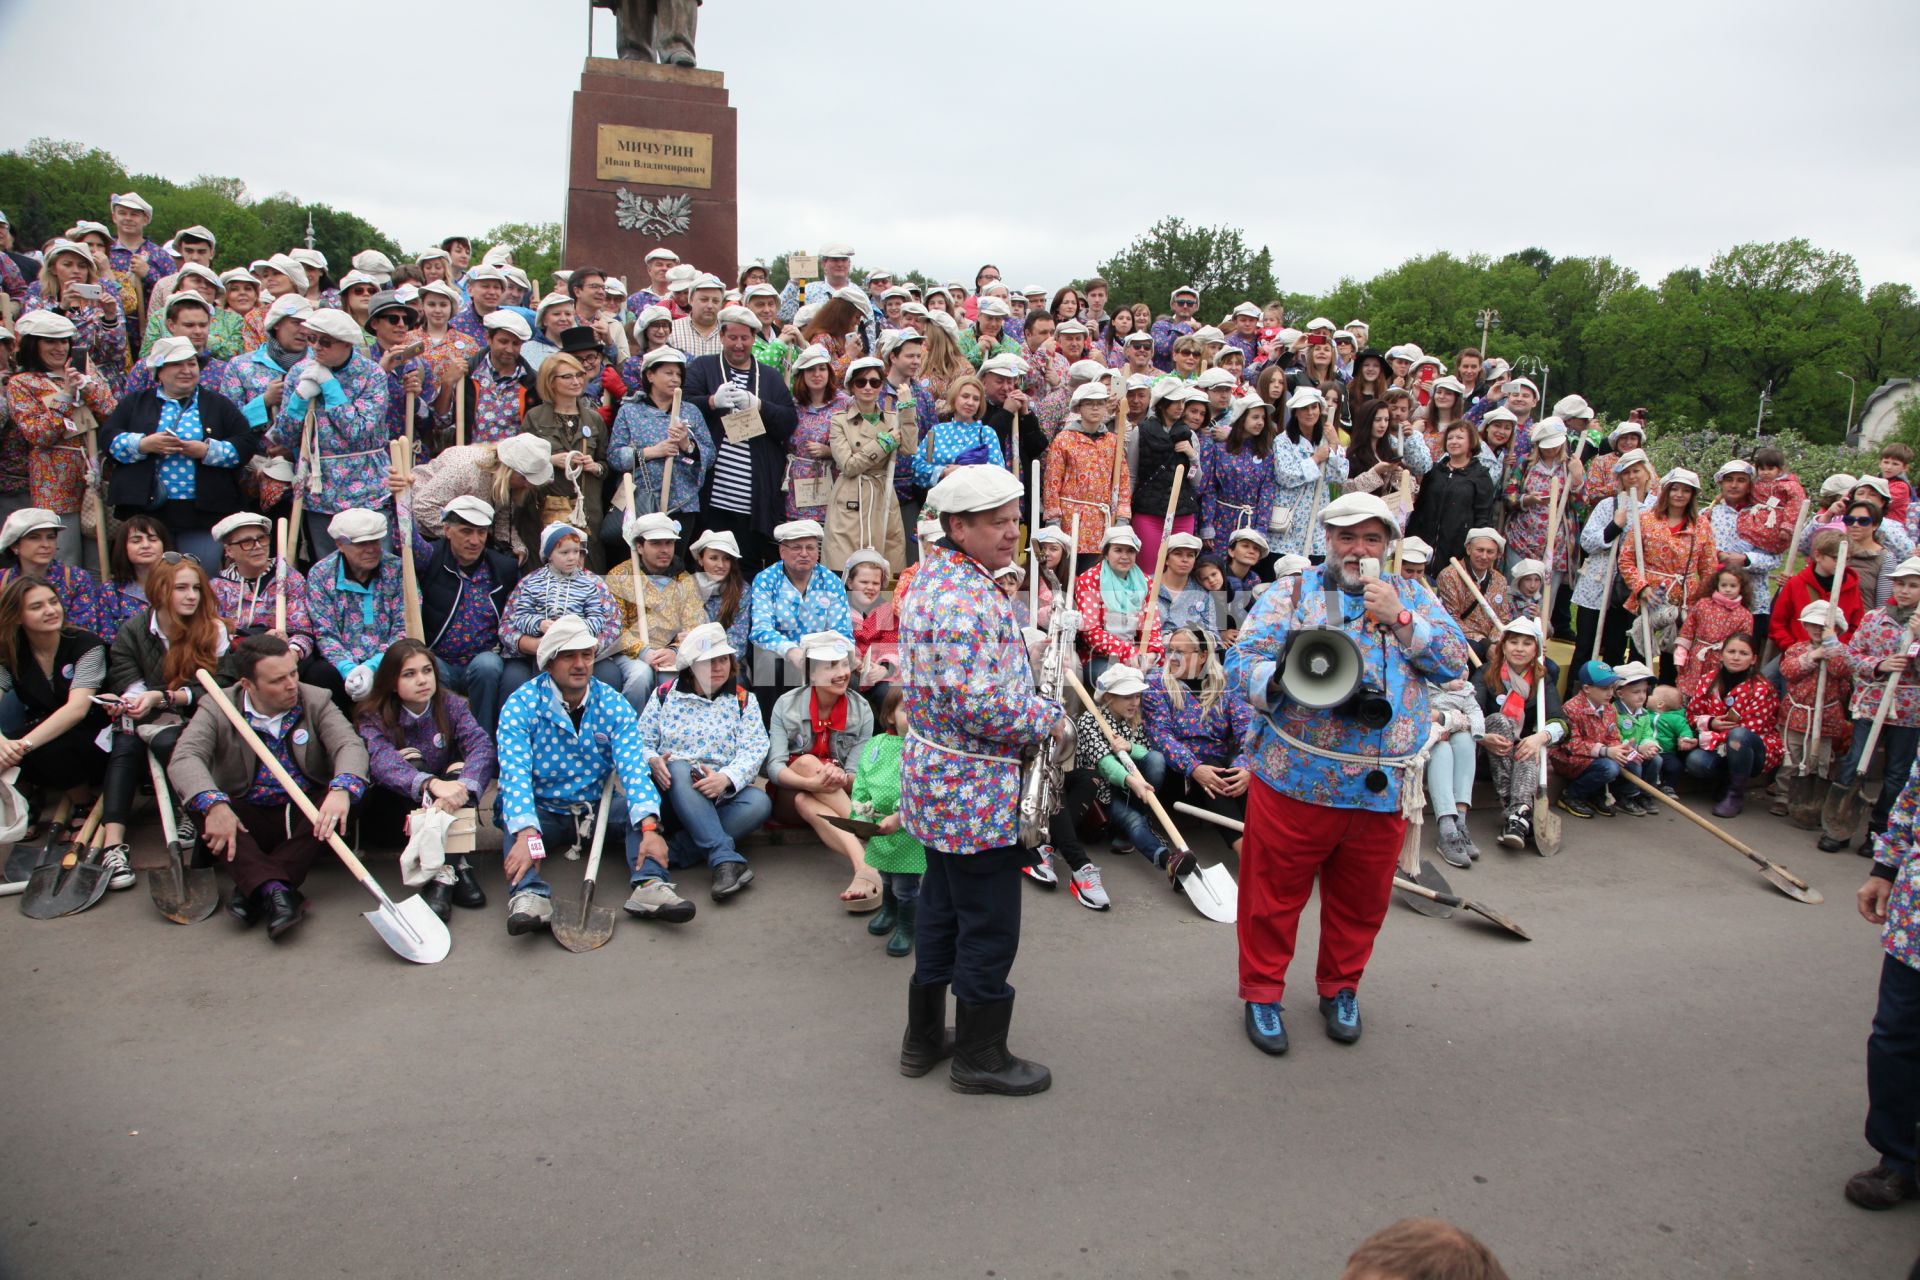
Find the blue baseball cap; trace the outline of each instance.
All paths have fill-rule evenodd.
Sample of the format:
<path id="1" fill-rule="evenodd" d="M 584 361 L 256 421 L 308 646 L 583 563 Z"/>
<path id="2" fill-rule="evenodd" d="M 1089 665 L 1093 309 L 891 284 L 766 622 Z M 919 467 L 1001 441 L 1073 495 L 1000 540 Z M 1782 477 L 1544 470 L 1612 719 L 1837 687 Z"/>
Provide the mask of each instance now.
<path id="1" fill-rule="evenodd" d="M 1582 685 L 1602 687 L 1612 687 L 1620 682 L 1620 678 L 1610 665 L 1602 661 L 1595 659 L 1584 663 L 1580 668 L 1578 678 Z"/>

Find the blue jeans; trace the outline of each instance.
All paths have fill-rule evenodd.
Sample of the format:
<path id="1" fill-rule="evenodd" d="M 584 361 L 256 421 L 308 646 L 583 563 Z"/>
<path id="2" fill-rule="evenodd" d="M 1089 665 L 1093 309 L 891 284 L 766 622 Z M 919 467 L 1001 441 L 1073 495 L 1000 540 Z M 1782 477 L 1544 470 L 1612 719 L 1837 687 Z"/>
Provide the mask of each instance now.
<path id="1" fill-rule="evenodd" d="M 1916 1161 L 1915 1131 L 1920 1119 L 1920 972 L 1889 955 L 1884 955 L 1876 1010 L 1867 1047 L 1867 1078 L 1869 1106 L 1864 1132 L 1869 1145 L 1882 1156 L 1886 1164 L 1913 1175 Z"/>
<path id="2" fill-rule="evenodd" d="M 1122 785 L 1111 786 L 1113 801 L 1108 807 L 1108 819 L 1140 853 L 1151 861 L 1156 860 L 1156 855 L 1165 851 L 1165 844 L 1151 826 L 1144 806 Z M 1159 788 L 1165 780 L 1167 764 L 1165 756 L 1158 751 L 1151 750 L 1134 762 L 1151 787 Z"/>
<path id="3" fill-rule="evenodd" d="M 903 906 L 915 903 L 919 897 L 922 877 L 920 873 L 880 872 L 884 886 L 892 890 L 896 902 Z"/>
<path id="4" fill-rule="evenodd" d="M 1698 747 L 1687 754 L 1685 769 L 1688 774 L 1701 779 L 1751 777 L 1765 760 L 1764 745 L 1756 734 L 1743 727 L 1737 727 L 1730 732 L 1724 757 Z"/>
<path id="5" fill-rule="evenodd" d="M 561 858 L 574 843 L 576 830 L 572 814 L 536 809 L 542 839 L 549 858 Z M 617 796 L 608 806 L 606 842 L 610 847 L 617 839 L 625 847 L 631 883 L 638 884 L 644 877 L 635 869 L 638 857 L 638 839 L 627 830 L 627 811 L 624 802 Z M 522 878 L 510 885 L 510 895 L 529 890 L 543 897 L 551 897 L 551 887 L 541 874 L 545 862 L 536 860 Z M 507 833 L 503 848 L 503 861 L 512 848 L 518 832 Z M 502 825 L 498 802 L 496 798 L 495 825 Z M 583 860 L 590 852 L 590 845 L 582 849 Z"/>
<path id="6" fill-rule="evenodd" d="M 1456 732 L 1436 745 L 1426 767 L 1426 784 L 1436 817 L 1459 814 L 1461 805 L 1470 805 L 1476 770 L 1476 746 L 1470 733 Z"/>
<path id="7" fill-rule="evenodd" d="M 1664 752 L 1657 758 L 1658 774 L 1657 782 L 1660 786 L 1677 788 L 1677 783 L 1685 771 L 1686 755 L 1677 750 Z"/>
<path id="8" fill-rule="evenodd" d="M 713 802 L 693 787 L 690 763 L 679 760 L 668 761 L 671 780 L 662 797 L 679 828 L 668 840 L 669 862 L 674 867 L 691 866 L 702 860 L 711 868 L 727 862 L 746 863 L 745 857 L 737 851 L 736 842 L 757 829 L 770 817 L 772 804 L 769 793 L 751 785 Z M 649 858 L 640 867 L 642 876 L 666 877 L 666 871 Z"/>
<path id="9" fill-rule="evenodd" d="M 1581 773 L 1567 782 L 1564 793 L 1567 797 L 1587 801 L 1595 800 L 1604 793 L 1608 785 L 1618 778 L 1621 768 L 1619 762 L 1607 757 L 1593 759 Z"/>
<path id="10" fill-rule="evenodd" d="M 659 673 L 644 660 L 616 655 L 609 660 L 618 670 L 621 678 L 616 685 L 637 714 L 644 711 L 647 699 L 657 683 Z"/>
<path id="11" fill-rule="evenodd" d="M 1871 811 L 1868 831 L 1877 834 L 1885 831 L 1892 806 L 1907 783 L 1920 743 L 1920 728 L 1883 724 L 1879 740 L 1885 746 L 1885 760 L 1880 791 Z M 1851 785 L 1857 773 L 1870 763 L 1859 759 L 1872 724 L 1870 718 L 1856 718 L 1853 723 L 1853 737 L 1851 751 L 1834 782 L 1835 787 L 1845 788 Z"/>
<path id="12" fill-rule="evenodd" d="M 466 698 L 477 723 L 490 737 L 497 732 L 499 714 L 503 699 L 501 691 L 506 660 L 497 652 L 484 652 L 457 666 L 436 655 L 435 662 L 440 682 L 445 688 Z"/>

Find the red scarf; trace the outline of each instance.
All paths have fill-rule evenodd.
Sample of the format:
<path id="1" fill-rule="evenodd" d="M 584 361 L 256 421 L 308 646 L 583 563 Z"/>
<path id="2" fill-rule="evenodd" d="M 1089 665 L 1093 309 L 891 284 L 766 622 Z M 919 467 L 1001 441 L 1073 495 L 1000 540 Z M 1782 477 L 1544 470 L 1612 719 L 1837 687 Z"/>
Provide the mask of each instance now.
<path id="1" fill-rule="evenodd" d="M 830 713 L 823 720 L 819 707 L 819 695 L 817 689 L 809 691 L 809 720 L 812 737 L 811 754 L 823 761 L 838 762 L 831 753 L 831 733 L 836 730 L 843 731 L 847 728 L 848 708 L 848 698 L 844 695 L 838 700 Z"/>

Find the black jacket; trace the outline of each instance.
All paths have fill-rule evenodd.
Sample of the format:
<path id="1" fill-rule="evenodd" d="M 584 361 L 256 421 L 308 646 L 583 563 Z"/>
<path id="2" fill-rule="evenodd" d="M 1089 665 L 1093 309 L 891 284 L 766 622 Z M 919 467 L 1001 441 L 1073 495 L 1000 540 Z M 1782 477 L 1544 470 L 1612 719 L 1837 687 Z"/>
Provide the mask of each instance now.
<path id="1" fill-rule="evenodd" d="M 231 443 L 238 455 L 237 465 L 231 468 L 196 465 L 194 508 L 220 517 L 242 508 L 238 479 L 256 450 L 256 441 L 242 412 L 223 396 L 205 387 L 197 389 L 199 417 L 207 438 Z M 134 464 L 114 462 L 108 481 L 108 502 L 120 518 L 157 510 L 164 505 L 157 492 L 157 455 L 144 455 Z M 100 445 L 104 451 L 116 435 L 128 432 L 144 436 L 158 431 L 163 401 L 158 391 L 150 387 L 120 401 L 104 423 Z"/>
<path id="2" fill-rule="evenodd" d="M 784 505 L 780 500 L 789 440 L 797 424 L 797 410 L 789 388 L 778 370 L 756 361 L 749 390 L 759 397 L 763 434 L 747 442 L 752 464 L 754 502 L 751 527 L 770 538 L 775 525 L 784 522 Z M 724 414 L 710 407 L 710 398 L 729 379 L 722 354 L 697 357 L 688 364 L 683 385 L 683 401 L 698 406 L 716 451 L 727 440 L 722 421 Z M 711 468 L 700 492 L 703 510 L 711 506 L 713 472 Z"/>
<path id="3" fill-rule="evenodd" d="M 470 588 L 469 579 L 456 567 L 448 541 L 442 538 L 429 543 L 432 551 L 425 564 L 416 568 L 421 590 L 421 607 L 423 627 L 429 648 L 437 643 L 456 610 L 462 593 Z M 491 572 L 493 583 L 489 595 L 497 620 L 520 575 L 519 564 L 511 555 L 488 546 L 482 549 L 482 559 Z"/>
<path id="4" fill-rule="evenodd" d="M 1023 487 L 1022 510 L 1026 509 L 1028 498 L 1025 491 L 1033 463 L 1044 458 L 1049 441 L 1030 397 L 1027 410 L 1020 415 L 1019 460 Z M 1013 415 L 1003 407 L 989 402 L 983 418 L 984 423 L 993 430 L 1001 445 L 1003 454 L 1011 466 L 1013 459 L 1011 450 Z M 924 423 L 921 431 L 928 432 L 932 428 Z"/>
<path id="5" fill-rule="evenodd" d="M 1136 428 L 1138 447 L 1131 511 L 1137 516 L 1164 517 L 1172 491 L 1175 469 L 1184 464 L 1186 470 L 1175 511 L 1176 516 L 1196 515 L 1198 510 L 1196 465 L 1183 454 L 1175 452 L 1174 446 L 1193 439 L 1193 430 L 1179 421 L 1170 429 L 1162 425 L 1155 414 L 1149 414 Z"/>
<path id="6" fill-rule="evenodd" d="M 1495 526 L 1496 493 L 1493 479 L 1477 460 L 1470 460 L 1464 469 L 1453 470 L 1443 458 L 1425 475 L 1406 533 L 1423 539 L 1434 549 L 1431 562 L 1436 572 L 1456 558 L 1465 559 L 1465 540 L 1470 528 Z"/>

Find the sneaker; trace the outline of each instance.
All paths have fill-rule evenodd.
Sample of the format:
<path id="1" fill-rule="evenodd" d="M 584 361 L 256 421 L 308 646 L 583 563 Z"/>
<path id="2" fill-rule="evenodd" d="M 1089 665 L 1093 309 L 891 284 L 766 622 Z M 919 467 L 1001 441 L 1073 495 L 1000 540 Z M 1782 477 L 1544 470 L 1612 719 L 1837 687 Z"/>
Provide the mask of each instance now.
<path id="1" fill-rule="evenodd" d="M 1098 911 L 1107 911 L 1111 904 L 1103 885 L 1101 873 L 1097 865 L 1089 863 L 1071 873 L 1070 887 L 1076 901 L 1087 908 Z"/>
<path id="2" fill-rule="evenodd" d="M 1473 840 L 1464 815 L 1460 815 L 1457 820 L 1458 828 L 1462 845 L 1468 856 L 1470 862 L 1478 861 L 1481 856 L 1481 852 Z"/>
<path id="3" fill-rule="evenodd" d="M 1282 1019 L 1283 1007 L 1279 1002 L 1259 1002 L 1247 1001 L 1244 1018 L 1246 1033 L 1250 1041 L 1264 1052 L 1274 1056 L 1284 1055 L 1289 1047 L 1288 1036 Z"/>
<path id="4" fill-rule="evenodd" d="M 1617 806 L 1615 802 L 1610 801 L 1608 794 L 1604 791 L 1588 803 L 1596 815 L 1604 817 L 1615 816 Z"/>
<path id="5" fill-rule="evenodd" d="M 679 896 L 674 885 L 661 879 L 654 878 L 642 881 L 635 885 L 625 906 L 627 912 L 644 919 L 655 919 L 669 923 L 685 923 L 695 916 L 695 905 Z"/>
<path id="6" fill-rule="evenodd" d="M 1174 852 L 1164 848 L 1153 861 L 1154 865 L 1166 873 L 1171 886 L 1177 890 L 1181 878 L 1197 870 L 1197 858 L 1189 851 Z"/>
<path id="7" fill-rule="evenodd" d="M 1679 799 L 1679 794 L 1676 787 L 1668 783 L 1661 783 L 1658 788 L 1664 795 L 1671 799 Z"/>
<path id="8" fill-rule="evenodd" d="M 1458 818 L 1444 816 L 1439 819 L 1438 835 L 1436 846 L 1440 855 L 1449 865 L 1463 869 L 1471 866 L 1471 858 L 1463 845 L 1463 833 Z"/>
<path id="9" fill-rule="evenodd" d="M 1058 877 L 1052 866 L 1053 851 L 1051 845 L 1043 845 L 1034 851 L 1033 863 L 1022 868 L 1025 874 L 1037 883 L 1049 889 L 1057 887 Z"/>
<path id="10" fill-rule="evenodd" d="M 1816 847 L 1823 852 L 1839 852 L 1844 851 L 1851 847 L 1854 839 L 1850 836 L 1843 838 L 1823 835 L 1816 841 Z M 1871 845 L 1870 839 L 1867 843 Z"/>
<path id="11" fill-rule="evenodd" d="M 1563 811 L 1580 819 L 1592 819 L 1597 811 L 1586 801 L 1567 793 L 1563 793 L 1556 805 Z"/>
<path id="12" fill-rule="evenodd" d="M 1525 808 L 1515 808 L 1507 813 L 1498 841 L 1502 846 L 1515 849 L 1523 849 L 1531 836 L 1531 823 Z"/>
<path id="13" fill-rule="evenodd" d="M 1875 1211 L 1889 1209 L 1920 1194 L 1913 1175 L 1890 1167 L 1883 1162 L 1850 1178 L 1843 1189 L 1846 1199 L 1860 1207 Z"/>
<path id="14" fill-rule="evenodd" d="M 1349 1044 L 1357 1042 L 1363 1030 L 1357 1004 L 1357 992 L 1352 988 L 1341 988 L 1333 998 L 1321 997 L 1319 1001 L 1320 1012 L 1325 1020 L 1328 1037 L 1340 1043 Z"/>
<path id="15" fill-rule="evenodd" d="M 549 926 L 554 911 L 549 897 L 530 890 L 525 890 L 511 895 L 507 928 L 510 935 L 516 936 Z"/>
<path id="16" fill-rule="evenodd" d="M 1110 840 L 1110 848 L 1114 853 L 1123 855 L 1137 852 L 1137 847 L 1132 841 L 1121 835 L 1117 835 Z"/>
<path id="17" fill-rule="evenodd" d="M 746 863 L 729 861 L 719 864 L 713 871 L 710 893 L 714 901 L 724 901 L 752 883 L 754 877 L 753 872 Z"/>
<path id="18" fill-rule="evenodd" d="M 101 854 L 101 865 L 108 870 L 108 889 L 116 891 L 130 889 L 137 883 L 137 876 L 128 863 L 129 844 L 121 843 L 106 848 Z"/>

